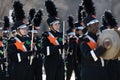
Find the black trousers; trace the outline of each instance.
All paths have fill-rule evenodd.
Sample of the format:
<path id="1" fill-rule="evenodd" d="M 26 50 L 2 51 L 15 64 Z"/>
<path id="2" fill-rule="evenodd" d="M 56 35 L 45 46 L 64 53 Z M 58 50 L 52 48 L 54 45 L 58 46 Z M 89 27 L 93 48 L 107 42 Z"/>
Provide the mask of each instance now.
<path id="1" fill-rule="evenodd" d="M 66 69 L 67 67 L 67 75 L 66 80 L 70 80 L 73 70 L 74 70 L 75 74 L 75 80 L 81 80 L 80 77 L 80 70 L 79 65 L 76 60 L 72 55 L 68 55 L 67 58 Z"/>
<path id="2" fill-rule="evenodd" d="M 64 64 L 62 58 L 59 58 L 58 56 L 58 58 L 54 56 L 55 57 L 50 56 L 46 58 L 45 61 L 45 65 L 44 63 L 46 75 L 46 80 L 64 80 Z"/>
<path id="3" fill-rule="evenodd" d="M 9 71 L 12 71 L 8 73 L 10 73 L 10 80 L 33 80 L 32 72 L 31 67 L 29 64 L 30 63 L 24 63 L 20 62 L 22 63 L 15 63 L 12 65 L 11 66 L 11 70 Z"/>
<path id="4" fill-rule="evenodd" d="M 0 68 L 0 80 L 5 80 L 5 72 L 3 72 Z"/>
<path id="5" fill-rule="evenodd" d="M 108 80 L 107 74 L 106 67 L 99 66 L 93 65 L 82 65 L 81 68 L 81 74 L 80 72 L 81 76 L 81 80 Z"/>
<path id="6" fill-rule="evenodd" d="M 43 62 L 41 57 L 39 56 L 38 58 L 36 57 L 33 59 L 32 68 L 34 80 L 42 80 L 42 66 Z"/>
<path id="7" fill-rule="evenodd" d="M 120 80 L 120 60 L 119 62 L 116 58 L 116 60 L 111 60 L 108 62 L 107 69 L 109 80 Z"/>

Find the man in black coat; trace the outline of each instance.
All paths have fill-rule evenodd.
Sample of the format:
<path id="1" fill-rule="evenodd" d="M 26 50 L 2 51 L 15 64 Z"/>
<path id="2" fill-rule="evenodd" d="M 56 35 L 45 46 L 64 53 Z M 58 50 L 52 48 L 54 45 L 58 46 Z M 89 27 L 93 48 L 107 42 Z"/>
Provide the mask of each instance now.
<path id="1" fill-rule="evenodd" d="M 84 7 L 88 15 L 83 21 L 85 26 L 86 26 L 87 30 L 88 30 L 88 34 L 86 35 L 81 43 L 81 44 L 80 48 L 82 53 L 81 54 L 81 80 L 107 80 L 107 74 L 105 66 L 106 66 L 106 63 L 103 58 L 100 57 L 101 55 L 105 53 L 106 49 L 109 45 L 109 43 L 108 45 L 106 41 L 105 44 L 100 46 L 97 46 L 97 41 L 98 37 L 97 35 L 99 28 L 98 26 L 99 22 L 96 18 L 95 11 L 95 7 L 94 9 L 93 2 L 91 0 L 87 1 L 89 0 L 84 0 L 83 5 L 84 3 Z"/>

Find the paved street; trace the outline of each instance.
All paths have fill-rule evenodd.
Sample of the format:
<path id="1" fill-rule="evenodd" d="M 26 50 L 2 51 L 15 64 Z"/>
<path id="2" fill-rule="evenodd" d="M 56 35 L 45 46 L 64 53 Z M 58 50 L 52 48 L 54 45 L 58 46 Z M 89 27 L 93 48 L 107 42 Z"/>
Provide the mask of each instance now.
<path id="1" fill-rule="evenodd" d="M 43 80 L 46 80 L 46 76 L 44 71 L 44 67 L 43 69 Z M 71 78 L 71 80 L 75 80 L 75 78 L 74 71 Z"/>

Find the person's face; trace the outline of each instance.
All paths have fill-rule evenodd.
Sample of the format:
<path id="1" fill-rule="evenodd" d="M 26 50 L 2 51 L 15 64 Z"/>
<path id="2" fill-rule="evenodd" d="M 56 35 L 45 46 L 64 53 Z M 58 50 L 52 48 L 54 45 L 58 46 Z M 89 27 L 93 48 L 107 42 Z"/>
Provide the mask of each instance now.
<path id="1" fill-rule="evenodd" d="M 60 23 L 56 23 L 52 25 L 52 27 L 55 31 L 59 31 L 60 27 Z"/>
<path id="2" fill-rule="evenodd" d="M 82 30 L 79 30 L 78 29 L 77 34 L 82 35 L 83 35 L 83 34 Z"/>
<path id="3" fill-rule="evenodd" d="M 73 28 L 72 31 L 75 32 L 76 32 L 76 28 Z"/>
<path id="4" fill-rule="evenodd" d="M 98 24 L 100 23 L 96 22 L 98 23 L 90 24 L 88 27 L 88 31 L 94 33 L 92 34 L 96 34 L 97 33 L 99 29 Z"/>
<path id="5" fill-rule="evenodd" d="M 26 35 L 27 33 L 27 28 L 20 28 L 19 30 L 21 34 L 22 35 Z"/>

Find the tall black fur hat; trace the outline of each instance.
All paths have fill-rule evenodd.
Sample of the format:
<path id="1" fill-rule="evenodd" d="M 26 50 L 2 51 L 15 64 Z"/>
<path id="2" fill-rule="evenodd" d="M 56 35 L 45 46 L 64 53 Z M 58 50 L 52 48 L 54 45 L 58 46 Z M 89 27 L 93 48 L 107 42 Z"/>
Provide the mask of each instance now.
<path id="1" fill-rule="evenodd" d="M 9 32 L 10 26 L 10 24 L 8 16 L 4 16 L 4 23 L 3 32 L 6 32 L 4 33 Z"/>
<path id="2" fill-rule="evenodd" d="M 41 23 L 42 19 L 42 14 L 43 16 L 42 9 L 40 9 L 36 14 L 34 17 L 33 22 L 33 24 L 35 27 L 39 27 Z"/>
<path id="3" fill-rule="evenodd" d="M 105 18 L 107 22 L 108 25 L 109 23 L 110 28 L 112 28 L 117 27 L 118 23 L 117 23 L 115 18 L 113 16 L 110 10 L 106 10 L 104 13 Z"/>
<path id="4" fill-rule="evenodd" d="M 73 16 L 69 15 L 71 16 L 68 16 L 68 22 L 69 28 L 72 28 L 70 29 L 75 28 L 74 24 L 74 20 Z"/>
<path id="5" fill-rule="evenodd" d="M 37 11 L 33 8 L 32 7 L 29 11 L 29 24 L 31 24 L 33 19 L 36 12 Z"/>
<path id="6" fill-rule="evenodd" d="M 107 26 L 108 24 L 108 23 L 104 15 L 102 17 L 102 22 L 103 26 Z"/>
<path id="7" fill-rule="evenodd" d="M 16 21 L 15 16 L 14 10 L 13 12 L 12 10 L 12 14 L 11 14 L 13 22 L 15 22 Z"/>
<path id="8" fill-rule="evenodd" d="M 82 20 L 82 14 L 83 6 L 81 5 L 79 5 L 78 14 L 78 22 L 81 22 Z"/>
<path id="9" fill-rule="evenodd" d="M 68 28 L 67 33 L 69 33 L 73 31 L 71 30 L 75 28 L 74 23 L 74 19 L 72 15 L 70 15 L 69 17 L 68 15 L 68 19 L 67 22 L 68 20 L 68 24 L 69 30 Z"/>
<path id="10" fill-rule="evenodd" d="M 83 8 L 83 6 L 81 5 L 79 5 L 78 14 L 78 21 L 74 23 L 76 24 L 74 24 L 77 30 L 82 30 L 84 28 L 83 25 L 82 18 L 83 14 L 82 16 Z"/>
<path id="11" fill-rule="evenodd" d="M 15 1 L 13 5 L 14 10 L 15 20 L 14 26 L 16 29 L 28 27 L 26 25 L 25 17 L 25 14 L 23 8 L 23 4 L 19 1 Z"/>
<path id="12" fill-rule="evenodd" d="M 87 16 L 83 21 L 85 25 L 85 26 L 89 26 L 91 24 L 95 24 L 93 23 L 99 22 L 96 18 L 96 14 L 94 4 L 92 0 L 83 0 L 83 2 L 84 8 L 87 14 Z"/>
<path id="13" fill-rule="evenodd" d="M 108 25 L 109 25 L 106 19 L 105 18 L 104 14 L 102 17 L 102 26 L 100 28 L 101 33 L 103 30 L 107 29 Z"/>
<path id="14" fill-rule="evenodd" d="M 15 16 L 16 20 L 17 21 L 25 19 L 25 14 L 23 8 L 23 4 L 19 1 L 15 1 L 13 5 L 14 11 Z"/>
<path id="15" fill-rule="evenodd" d="M 40 29 L 41 19 L 42 21 L 42 16 L 43 14 L 41 8 L 35 15 L 33 19 L 33 25 L 29 26 L 29 32 L 32 32 L 37 33 L 37 30 Z M 34 30 L 32 30 L 32 27 L 34 27 Z"/>
<path id="16" fill-rule="evenodd" d="M 48 13 L 48 17 L 49 17 L 47 20 L 47 22 L 49 26 L 55 23 L 59 23 L 59 21 L 57 9 L 53 1 L 49 0 L 47 0 L 46 2 L 45 0 L 45 5 Z"/>

